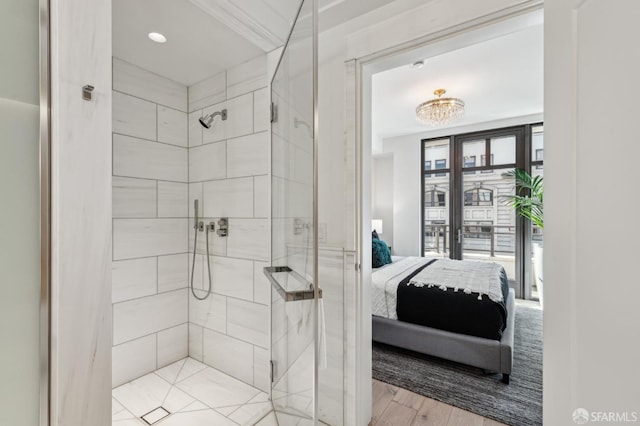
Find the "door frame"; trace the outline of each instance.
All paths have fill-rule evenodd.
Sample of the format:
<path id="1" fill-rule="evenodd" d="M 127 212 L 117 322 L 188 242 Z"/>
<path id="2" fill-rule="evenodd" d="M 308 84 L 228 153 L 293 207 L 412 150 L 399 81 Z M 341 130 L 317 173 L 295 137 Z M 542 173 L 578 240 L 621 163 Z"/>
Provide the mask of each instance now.
<path id="1" fill-rule="evenodd" d="M 345 61 L 346 88 L 345 101 L 345 158 L 347 162 L 345 177 L 347 188 L 345 196 L 349 209 L 346 213 L 346 248 L 354 247 L 355 253 L 354 298 L 345 302 L 345 312 L 353 312 L 355 317 L 353 354 L 348 345 L 345 351 L 345 360 L 357 362 L 345 372 L 345 383 L 353 383 L 353 393 L 348 385 L 344 405 L 355 407 L 353 418 L 357 426 L 370 423 L 372 410 L 371 371 L 372 350 L 371 345 L 371 296 L 370 292 L 371 272 L 370 225 L 371 155 L 371 99 L 373 74 L 396 66 L 401 56 L 408 57 L 413 51 L 458 37 L 468 39 L 471 33 L 497 27 L 501 23 L 541 11 L 544 1 L 537 0 L 504 8 L 433 33 L 425 31 L 423 36 L 399 45 Z"/>

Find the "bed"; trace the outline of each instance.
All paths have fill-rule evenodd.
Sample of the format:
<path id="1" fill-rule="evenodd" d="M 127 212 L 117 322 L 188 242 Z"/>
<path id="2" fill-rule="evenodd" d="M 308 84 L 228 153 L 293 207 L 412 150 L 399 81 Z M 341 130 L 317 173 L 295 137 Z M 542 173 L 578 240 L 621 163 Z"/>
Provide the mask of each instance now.
<path id="1" fill-rule="evenodd" d="M 502 381 L 508 385 L 512 368 L 514 335 L 515 292 L 509 288 L 507 278 L 503 268 L 497 264 L 482 262 L 407 257 L 407 258 L 394 257 L 392 263 L 373 270 L 372 279 L 372 337 L 375 341 L 458 362 L 502 374 Z"/>

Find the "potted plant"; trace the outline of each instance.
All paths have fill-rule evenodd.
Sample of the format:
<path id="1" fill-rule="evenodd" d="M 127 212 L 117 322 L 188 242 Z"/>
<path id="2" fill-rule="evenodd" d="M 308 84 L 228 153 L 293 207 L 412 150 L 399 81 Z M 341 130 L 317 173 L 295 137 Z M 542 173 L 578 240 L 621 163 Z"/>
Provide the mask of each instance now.
<path id="1" fill-rule="evenodd" d="M 517 214 L 528 219 L 542 230 L 544 228 L 543 213 L 543 177 L 539 176 L 533 177 L 522 169 L 515 169 L 503 174 L 504 177 L 510 177 L 514 178 L 517 186 L 516 195 L 504 196 L 505 203 L 513 207 Z M 541 242 L 535 242 L 533 245 L 533 266 L 541 307 L 543 303 L 543 247 Z"/>

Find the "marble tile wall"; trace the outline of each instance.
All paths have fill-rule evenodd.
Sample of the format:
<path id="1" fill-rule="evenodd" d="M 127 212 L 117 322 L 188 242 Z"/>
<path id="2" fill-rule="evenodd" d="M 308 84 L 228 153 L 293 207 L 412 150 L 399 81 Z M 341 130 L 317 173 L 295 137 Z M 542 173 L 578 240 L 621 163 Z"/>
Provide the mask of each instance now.
<path id="1" fill-rule="evenodd" d="M 117 386 L 188 356 L 189 315 L 187 290 L 188 268 L 189 153 L 188 148 L 188 106 L 187 87 L 137 67 L 114 57 L 113 62 L 113 250 L 112 255 L 113 353 L 112 386 Z"/>
<path id="2" fill-rule="evenodd" d="M 264 391 L 269 391 L 269 352 L 270 344 L 269 315 L 270 287 L 262 272 L 269 258 L 269 132 L 269 103 L 267 73 L 267 59 L 264 55 L 209 78 L 188 88 L 188 163 L 189 249 L 193 253 L 193 200 L 200 200 L 200 213 L 206 223 L 225 217 L 229 217 L 229 234 L 225 239 L 210 233 L 209 248 L 212 284 L 212 295 L 204 301 L 199 301 L 189 294 L 189 355 L 194 358 Z M 205 234 L 199 232 L 195 258 L 194 286 L 199 296 L 203 296 L 208 286 L 208 275 Z M 198 122 L 199 117 L 226 108 L 229 113 L 226 122 L 216 117 L 211 129 L 204 129 Z M 189 254 L 189 263 L 194 258 Z"/>
<path id="3" fill-rule="evenodd" d="M 3 97 L 25 88 L 38 94 L 37 68 L 30 72 L 29 64 L 37 59 L 37 39 L 30 39 L 13 30 L 38 33 L 38 16 L 50 24 L 50 80 L 51 238 L 51 285 L 48 294 L 51 304 L 51 325 L 49 415 L 38 416 L 38 387 L 42 378 L 38 366 L 31 368 L 28 355 L 23 357 L 14 351 L 31 340 L 26 332 L 30 324 L 20 316 L 28 315 L 38 322 L 39 312 L 29 307 L 29 301 L 38 301 L 39 286 L 32 290 L 27 282 L 5 275 L 11 270 L 2 269 L 1 320 L 14 309 L 20 313 L 0 326 L 3 343 L 1 360 L 3 382 L 0 399 L 0 425 L 34 425 L 48 421 L 52 426 L 73 425 L 111 426 L 109 377 L 111 369 L 110 271 L 111 231 L 111 141 L 112 107 L 111 84 L 111 0 L 83 0 L 54 1 L 47 4 L 48 13 L 39 14 L 37 2 L 3 3 L 1 16 Z M 18 268 L 21 250 L 30 249 L 29 234 L 39 230 L 29 218 L 39 213 L 37 192 L 28 191 L 32 184 L 35 189 L 39 183 L 37 166 L 33 178 L 22 176 L 38 163 L 30 163 L 30 147 L 22 141 L 38 128 L 38 113 L 22 128 L 14 132 L 13 127 L 22 123 L 14 114 L 7 114 L 3 104 L 1 114 L 3 161 L 12 161 L 13 153 L 20 156 L 17 161 L 20 172 L 13 175 L 10 167 L 2 167 L 3 185 L 2 189 L 3 223 L 3 260 Z M 21 386 L 35 386 L 35 394 L 27 400 L 16 401 Z M 30 209 L 11 198 L 13 190 L 37 205 L 35 209 Z M 81 98 L 81 88 L 87 84 L 94 85 L 93 100 L 89 103 Z M 10 77 L 13 69 L 30 82 L 23 86 Z M 35 273 L 39 284 L 39 270 L 29 263 L 24 273 Z M 4 290 L 29 292 L 7 298 Z M 6 227 L 12 227 L 22 237 L 14 240 L 11 231 L 5 232 Z M 37 263 L 39 255 L 38 247 L 28 252 Z M 16 222 L 11 219 L 14 212 L 20 216 Z M 40 352 L 37 348 L 33 354 L 38 361 Z"/>

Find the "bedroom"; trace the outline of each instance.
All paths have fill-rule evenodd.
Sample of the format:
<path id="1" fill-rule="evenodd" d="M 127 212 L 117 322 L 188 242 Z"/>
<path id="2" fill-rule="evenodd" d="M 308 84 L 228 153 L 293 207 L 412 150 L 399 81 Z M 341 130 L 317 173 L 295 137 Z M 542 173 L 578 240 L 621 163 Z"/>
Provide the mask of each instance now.
<path id="1" fill-rule="evenodd" d="M 517 167 L 543 179 L 544 130 L 543 125 L 543 21 L 541 12 L 497 24 L 468 35 L 426 45 L 384 60 L 372 77 L 371 118 L 371 224 L 379 239 L 387 244 L 394 263 L 386 265 L 373 255 L 372 299 L 373 327 L 374 424 L 389 421 L 391 415 L 385 393 L 397 388 L 436 400 L 444 413 L 461 409 L 476 413 L 464 421 L 476 425 L 480 416 L 507 424 L 516 424 L 518 418 L 528 417 L 524 424 L 542 424 L 542 346 L 541 269 L 536 269 L 540 255 L 532 255 L 543 240 L 542 228 L 519 216 L 508 200 L 521 191 L 513 176 L 504 174 Z M 416 118 L 416 106 L 438 97 L 457 99 L 463 108 L 458 116 L 442 122 Z M 469 277 L 489 281 L 493 272 L 505 269 L 501 292 L 499 279 L 494 279 L 494 294 L 485 286 L 483 298 L 472 284 L 474 297 L 462 293 Z M 497 404 L 487 401 L 484 395 L 461 397 L 453 394 L 466 388 L 483 389 Z M 467 266 L 455 279 L 441 274 L 443 270 Z M 499 345 L 492 349 L 484 344 L 502 341 L 512 353 L 500 355 Z M 508 287 L 514 290 L 517 308 L 509 306 Z M 420 416 L 420 409 L 415 404 L 403 414 Z M 513 340 L 530 351 L 529 359 L 523 356 L 523 348 L 513 346 Z M 460 259 L 464 262 L 433 261 L 443 258 Z M 420 326 L 428 326 L 430 332 L 423 334 Z M 492 305 L 499 300 L 500 308 L 476 305 Z M 431 93 L 444 87 L 446 94 Z M 382 244 L 374 240 L 373 251 Z M 519 318 L 516 331 L 513 317 Z"/>

